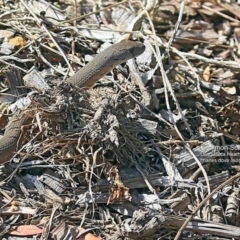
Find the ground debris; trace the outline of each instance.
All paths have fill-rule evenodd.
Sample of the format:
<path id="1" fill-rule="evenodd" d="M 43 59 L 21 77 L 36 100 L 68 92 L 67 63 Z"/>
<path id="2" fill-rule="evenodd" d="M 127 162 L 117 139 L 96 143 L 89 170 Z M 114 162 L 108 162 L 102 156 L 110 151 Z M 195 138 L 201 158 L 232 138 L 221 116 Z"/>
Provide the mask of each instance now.
<path id="1" fill-rule="evenodd" d="M 32 117 L 30 124 L 22 127 L 24 142 L 10 162 L 0 166 L 0 239 L 86 239 L 221 239 L 240 239 L 239 203 L 240 119 L 239 48 L 240 44 L 239 3 L 232 1 L 187 1 L 182 12 L 182 2 L 153 0 L 145 1 L 62 1 L 52 2 L 30 0 L 0 1 L 0 65 L 0 124 L 2 133 L 14 110 Z M 142 55 L 117 67 L 87 91 L 66 83 L 66 79 L 111 44 L 128 38 L 143 42 L 147 48 Z"/>

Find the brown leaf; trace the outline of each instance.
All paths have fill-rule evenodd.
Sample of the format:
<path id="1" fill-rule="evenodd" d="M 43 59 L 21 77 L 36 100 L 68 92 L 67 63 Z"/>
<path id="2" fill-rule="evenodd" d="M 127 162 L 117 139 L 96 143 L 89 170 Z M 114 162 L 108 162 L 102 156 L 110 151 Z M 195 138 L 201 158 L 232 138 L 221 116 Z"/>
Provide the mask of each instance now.
<path id="1" fill-rule="evenodd" d="M 115 201 L 122 201 L 126 199 L 130 201 L 131 197 L 129 193 L 129 188 L 125 187 L 122 181 L 117 168 L 116 166 L 112 166 L 108 173 L 110 179 L 111 179 L 110 183 L 111 181 L 109 192 L 109 197 L 107 203 L 108 204 L 112 203 Z"/>
<path id="2" fill-rule="evenodd" d="M 15 227 L 17 228 L 9 233 L 9 234 L 17 236 L 31 236 L 42 233 L 42 229 L 36 226 L 32 225 L 22 225 L 17 227 Z"/>
<path id="3" fill-rule="evenodd" d="M 78 240 L 99 240 L 101 239 L 97 237 L 90 233 L 86 233 L 88 234 L 84 235 L 77 239 Z"/>
<path id="4" fill-rule="evenodd" d="M 204 81 L 209 82 L 211 78 L 211 70 L 210 66 L 207 66 L 204 71 L 202 76 L 204 80 Z"/>
<path id="5" fill-rule="evenodd" d="M 22 47 L 26 45 L 27 43 L 25 39 L 20 36 L 16 36 L 16 37 L 9 39 L 9 43 L 17 47 Z"/>

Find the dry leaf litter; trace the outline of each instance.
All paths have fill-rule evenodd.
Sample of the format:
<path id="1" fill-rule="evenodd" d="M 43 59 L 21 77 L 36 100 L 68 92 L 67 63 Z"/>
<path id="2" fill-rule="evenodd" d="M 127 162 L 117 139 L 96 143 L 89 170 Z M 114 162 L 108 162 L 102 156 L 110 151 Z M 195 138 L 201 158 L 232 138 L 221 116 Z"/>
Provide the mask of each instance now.
<path id="1" fill-rule="evenodd" d="M 0 1 L 0 16 L 1 107 L 0 124 L 3 132 L 10 115 L 17 109 L 33 117 L 31 124 L 21 127 L 25 135 L 24 143 L 11 161 L 1 166 L 1 233 L 1 239 L 188 239 L 240 239 L 239 190 L 240 131 L 239 94 L 239 50 L 240 34 L 239 21 L 240 5 L 235 1 L 186 1 L 184 6 L 180 1 L 81 1 L 14 1 Z M 146 51 L 136 59 L 117 67 L 88 91 L 63 83 L 62 79 L 72 74 L 93 58 L 95 54 L 113 43 L 126 39 L 141 41 L 146 45 Z"/>

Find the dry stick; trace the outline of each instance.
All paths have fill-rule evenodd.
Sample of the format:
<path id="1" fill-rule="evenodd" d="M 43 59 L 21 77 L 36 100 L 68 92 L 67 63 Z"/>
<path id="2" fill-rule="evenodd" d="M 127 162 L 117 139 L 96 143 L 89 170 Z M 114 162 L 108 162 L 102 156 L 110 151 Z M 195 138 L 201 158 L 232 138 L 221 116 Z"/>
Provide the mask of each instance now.
<path id="1" fill-rule="evenodd" d="M 77 10 L 78 6 L 78 2 L 75 0 L 73 0 L 74 12 L 76 18 L 77 16 L 78 11 Z M 72 55 L 75 56 L 75 52 L 76 46 L 75 41 L 72 41 L 72 45 L 71 43 L 72 49 Z M 73 22 L 74 27 L 77 29 L 77 22 L 75 19 Z M 74 30 L 72 33 L 71 31 L 71 35 L 74 37 L 76 34 Z"/>
<path id="2" fill-rule="evenodd" d="M 139 33 L 139 31 L 122 30 L 112 29 L 104 29 L 100 29 L 96 27 L 95 28 L 93 27 L 91 28 L 90 29 L 92 30 L 96 30 L 104 32 L 109 32 L 109 30 L 112 32 L 123 33 L 128 33 L 130 34 L 135 33 Z M 78 32 L 78 29 L 85 29 L 89 30 L 89 29 L 89 27 L 79 26 L 77 26 L 78 28 L 71 26 L 67 26 L 69 27 L 62 27 L 61 30 L 73 30 L 77 32 Z M 107 27 L 106 25 L 105 27 Z"/>
<path id="3" fill-rule="evenodd" d="M 73 74 L 74 72 L 71 65 L 68 60 L 65 54 L 62 49 L 57 43 L 50 32 L 48 30 L 45 25 L 42 25 L 43 29 L 46 31 L 50 38 L 57 48 L 62 55 L 63 58 L 68 66 L 68 67 L 71 71 Z"/>
<path id="4" fill-rule="evenodd" d="M 53 206 L 51 215 L 49 220 L 45 228 L 43 229 L 46 231 L 43 231 L 41 236 L 40 239 L 41 240 L 48 239 L 48 238 L 51 228 L 54 215 L 56 213 L 57 209 L 59 209 L 60 204 L 59 204 L 55 202 L 53 202 Z"/>
<path id="5" fill-rule="evenodd" d="M 49 62 L 48 62 L 44 56 L 42 54 L 38 48 L 35 48 L 35 50 L 40 58 L 41 58 L 44 63 L 55 71 L 63 75 L 65 75 L 65 73 L 55 67 Z"/>
<path id="6" fill-rule="evenodd" d="M 181 55 L 187 58 L 187 59 L 198 60 L 206 63 L 215 65 L 217 66 L 229 68 L 233 70 L 240 71 L 240 64 L 234 61 L 223 61 L 219 60 L 211 59 L 201 56 L 197 54 L 191 53 L 185 53 L 181 52 Z M 171 47 L 170 50 L 175 53 L 179 55 L 179 50 L 173 47 Z"/>
<path id="7" fill-rule="evenodd" d="M 48 30 L 41 20 L 35 15 L 35 14 L 28 6 L 23 0 L 20 0 L 21 2 L 24 6 L 35 19 L 40 27 L 41 25 L 42 27 L 48 35 L 59 51 L 62 55 L 62 56 L 67 64 L 69 68 L 72 72 L 74 72 L 66 56 L 61 48 L 57 43 L 50 32 Z"/>
<path id="8" fill-rule="evenodd" d="M 172 127 L 172 125 L 159 115 L 156 114 L 143 104 L 139 101 L 130 93 L 128 91 L 115 81 L 114 80 L 110 80 L 115 84 L 123 91 L 129 94 L 130 97 L 138 104 L 146 110 L 153 116 L 157 118 L 159 120 L 163 122 L 169 126 L 170 127 Z"/>
<path id="9" fill-rule="evenodd" d="M 131 60 L 129 60 L 127 64 L 132 75 L 139 87 L 142 97 L 142 101 L 145 106 L 150 108 L 151 110 L 152 108 L 152 97 L 151 95 L 146 88 L 143 82 L 136 64 L 132 58 Z"/>
<path id="10" fill-rule="evenodd" d="M 34 48 L 38 55 L 44 63 L 56 72 L 57 72 L 63 75 L 67 75 L 65 73 L 61 71 L 56 68 L 49 62 L 47 60 L 42 54 L 38 48 L 36 47 Z M 35 40 L 31 33 L 25 26 L 21 24 L 22 26 L 32 39 L 34 39 L 33 41 L 36 41 L 36 38 Z M 57 52 L 56 51 L 52 49 L 53 52 Z M 58 53 L 60 56 L 62 55 L 58 52 Z"/>
<path id="11" fill-rule="evenodd" d="M 59 24 L 67 23 L 80 20 L 88 16 L 91 16 L 92 15 L 108 9 L 122 4 L 129 1 L 130 0 L 124 0 L 124 1 L 110 5 L 110 6 L 103 8 L 99 10 L 97 10 L 88 14 L 83 15 L 79 17 L 78 17 L 68 20 L 60 22 Z"/>
<path id="12" fill-rule="evenodd" d="M 30 41 L 30 42 L 20 48 L 14 53 L 10 56 L 19 56 L 19 53 L 30 46 L 32 43 L 32 41 Z M 35 62 L 35 59 L 34 60 Z"/>
<path id="13" fill-rule="evenodd" d="M 0 211 L 1 210 L 8 206 L 12 203 L 16 196 L 16 191 L 12 191 L 13 196 L 10 197 L 4 190 L 0 189 L 0 192 L 6 199 L 7 200 L 9 201 L 5 202 L 5 204 L 0 207 Z"/>
<path id="14" fill-rule="evenodd" d="M 94 173 L 94 169 L 96 166 L 97 158 L 98 154 L 102 149 L 102 147 L 98 148 L 93 154 L 93 147 L 91 147 L 91 152 L 93 159 L 93 161 L 91 167 L 89 179 L 88 188 L 89 194 L 93 202 L 92 207 L 92 211 L 95 212 L 95 197 L 93 196 L 92 187 L 92 183 L 91 185 L 92 181 L 93 175 L 95 175 Z"/>
<path id="15" fill-rule="evenodd" d="M 207 174 L 201 163 L 195 155 L 189 146 L 185 141 L 178 129 L 174 120 L 171 114 L 171 113 L 167 97 L 167 95 L 166 96 L 166 103 L 168 106 L 169 113 L 172 118 L 172 121 L 175 129 L 178 135 L 183 142 L 185 147 L 197 163 L 203 174 L 207 185 L 208 193 L 209 195 L 210 193 L 210 186 Z M 175 102 L 175 103 L 181 113 L 181 110 L 177 100 L 170 83 L 167 78 L 165 71 L 164 71 L 161 59 L 160 54 L 160 52 L 158 48 L 156 48 L 157 52 L 157 55 L 153 49 L 153 53 L 155 54 L 156 58 L 161 70 L 162 76 L 164 81 L 164 85 L 166 84 Z M 154 27 L 150 17 L 147 11 L 146 12 L 146 13 L 149 19 L 150 25 L 152 29 L 153 35 L 155 39 L 156 44 L 158 43 L 157 38 L 156 36 Z M 183 12 L 184 2 L 182 2 L 181 7 L 182 7 L 181 13 Z M 165 94 L 167 94 L 167 91 L 166 89 Z M 143 8 L 144 8 L 143 4 L 142 7 Z M 184 116 L 183 119 L 185 119 L 186 120 Z M 185 125 L 188 126 L 188 125 L 189 124 Z"/>
<path id="16" fill-rule="evenodd" d="M 233 70 L 240 71 L 240 64 L 235 61 L 226 61 L 215 59 L 206 58 L 206 57 L 197 54 L 181 52 L 175 48 L 171 46 L 169 47 L 169 44 L 165 43 L 159 43 L 163 46 L 170 49 L 170 51 L 179 55 L 182 57 L 183 55 L 186 59 L 197 60 L 202 61 L 202 62 L 228 68 Z M 112 32 L 124 33 L 128 33 L 130 34 L 135 33 L 139 33 L 139 31 L 118 30 L 113 30 L 111 29 Z M 64 27 L 61 29 L 71 29 L 75 30 L 75 28 L 73 27 Z M 79 28 L 82 29 L 88 29 L 90 28 L 80 26 Z M 91 28 L 91 30 L 100 30 L 97 28 Z M 106 29 L 101 29 L 101 31 L 108 31 L 106 32 L 110 31 Z M 148 34 L 145 35 L 152 36 L 154 35 L 152 34 L 146 33 Z"/>
<path id="17" fill-rule="evenodd" d="M 187 128 L 191 135 L 193 135 L 192 131 L 188 124 L 186 119 L 181 109 L 177 99 L 174 93 L 170 83 L 163 68 L 162 59 L 159 48 L 157 46 L 156 48 L 156 52 L 154 49 L 151 45 L 150 43 L 149 45 L 157 60 L 158 64 L 160 67 L 161 72 L 163 80 L 165 92 L 165 97 L 166 103 L 168 110 L 170 116 L 176 130 L 181 139 L 183 139 L 181 135 L 178 130 L 172 115 L 172 113 L 170 110 L 170 106 L 167 93 L 168 93 L 167 88 L 168 88 L 175 102 L 176 106 L 179 111 L 184 122 Z M 147 11 L 145 9 L 145 12 L 148 17 L 153 34 L 154 32 L 153 36 L 155 40 L 156 46 L 158 41 L 157 38 L 157 37 L 155 33 L 155 29 L 150 17 Z M 144 7 L 142 3 L 140 3 L 143 9 L 144 9 Z"/>
<path id="18" fill-rule="evenodd" d="M 4 185 L 7 182 L 8 183 L 19 169 L 19 168 L 24 161 L 26 159 L 23 157 L 21 161 L 20 161 L 18 165 L 13 171 L 5 180 L 0 182 L 0 186 Z M 12 159 L 18 155 L 25 147 L 25 145 L 20 148 L 22 149 L 20 149 L 16 152 L 12 158 Z M 29 141 L 29 143 L 33 142 L 33 140 L 37 138 L 41 133 L 39 133 Z"/>
<path id="19" fill-rule="evenodd" d="M 140 166 L 135 162 L 135 166 L 136 168 L 142 176 L 143 179 L 145 183 L 151 192 L 159 199 L 159 195 L 158 197 L 156 190 L 153 188 L 146 175 Z"/>
<path id="20" fill-rule="evenodd" d="M 224 18 L 229 20 L 230 21 L 235 22 L 239 24 L 240 24 L 240 22 L 238 20 L 231 17 L 216 10 L 214 10 L 214 9 L 209 7 L 205 5 L 202 5 L 201 7 L 207 10 L 217 14 L 220 16 L 222 16 Z"/>
<path id="21" fill-rule="evenodd" d="M 227 185 L 234 181 L 238 178 L 240 177 L 240 173 L 239 173 L 227 180 L 216 188 L 206 197 L 205 197 L 195 210 L 192 213 L 185 221 L 179 230 L 177 234 L 174 239 L 174 240 L 178 240 L 183 231 L 186 227 L 189 222 L 190 222 L 193 217 L 202 206 L 216 193 L 221 189 Z"/>
<path id="22" fill-rule="evenodd" d="M 166 102 L 167 108 L 171 118 L 175 125 L 176 129 L 177 132 L 178 130 L 178 129 L 174 120 L 173 117 L 168 99 L 168 93 L 167 88 L 168 88 L 170 92 L 178 110 L 190 134 L 193 136 L 193 133 L 181 109 L 177 99 L 174 93 L 171 85 L 164 70 L 163 66 L 162 61 L 159 60 L 158 62 L 162 64 L 159 64 L 161 71 L 162 74 L 165 91 Z M 181 5 L 181 10 L 180 10 L 178 19 L 174 32 L 173 36 L 169 41 L 168 46 L 166 49 L 167 52 L 171 43 L 172 45 L 173 39 L 173 38 L 176 34 L 182 18 L 184 6 L 184 2 L 182 2 Z M 160 56 L 160 52 L 158 48 L 156 48 L 157 50 L 158 55 Z M 162 58 L 158 58 L 162 60 L 164 58 L 164 54 Z M 157 39 L 155 36 L 156 40 L 156 45 L 157 43 Z M 154 28 L 153 24 L 152 25 Z M 182 136 L 181 137 L 183 140 Z"/>
<path id="23" fill-rule="evenodd" d="M 145 14 L 145 11 L 144 9 L 140 12 L 139 12 L 137 16 L 133 19 L 129 25 L 128 24 L 127 30 L 129 30 L 133 31 L 134 27 L 135 29 L 136 24 L 140 22 L 140 20 L 142 20 Z M 146 4 L 144 8 L 146 9 L 146 11 L 152 11 L 158 0 L 147 0 Z M 126 34 L 121 37 L 120 40 L 128 39 L 129 37 L 132 33 L 128 33 L 130 34 Z"/>
<path id="24" fill-rule="evenodd" d="M 182 17 L 184 8 L 184 2 L 181 3 L 181 8 L 180 10 L 178 19 L 174 30 L 173 34 L 166 45 L 165 53 L 169 53 L 170 48 L 176 35 L 181 22 Z M 197 89 L 200 95 L 206 100 L 206 99 L 200 87 L 200 81 L 199 77 L 195 72 L 193 68 L 190 63 L 186 60 L 184 56 L 181 55 L 181 56 L 183 59 L 185 61 L 192 71 L 197 81 L 196 84 Z M 183 115 L 184 119 L 186 118 Z M 180 113 L 182 113 L 181 110 Z M 178 105 L 178 102 L 177 103 Z"/>
<path id="25" fill-rule="evenodd" d="M 14 67 L 12 68 L 16 68 L 24 72 L 24 73 L 28 73 L 27 72 L 26 70 L 21 68 L 22 67 L 18 67 L 18 66 L 7 62 L 1 59 L 0 58 L 0 62 L 4 63 L 4 64 Z"/>
<path id="26" fill-rule="evenodd" d="M 39 43 L 41 47 L 42 46 L 44 48 L 45 48 L 51 52 L 52 52 L 60 56 L 61 56 L 61 53 L 55 49 L 52 48 L 43 43 Z"/>
<path id="27" fill-rule="evenodd" d="M 236 62 L 232 61 L 220 61 L 212 59 L 209 59 L 196 54 L 190 53 L 184 53 L 180 51 L 173 47 L 170 47 L 170 51 L 174 52 L 175 53 L 181 57 L 189 67 L 191 69 L 190 74 L 193 74 L 193 77 L 195 77 L 197 81 L 197 86 L 198 90 L 197 92 L 202 96 L 205 101 L 205 102 L 209 102 L 209 100 L 208 98 L 204 96 L 203 92 L 201 90 L 200 85 L 200 81 L 199 77 L 196 73 L 196 72 L 191 65 L 187 59 L 199 60 L 206 63 L 211 64 L 218 65 L 218 66 L 230 68 L 234 70 L 239 71 L 240 69 L 240 64 Z M 161 44 L 166 47 L 168 45 L 166 44 Z M 213 88 L 213 85 L 212 86 Z"/>

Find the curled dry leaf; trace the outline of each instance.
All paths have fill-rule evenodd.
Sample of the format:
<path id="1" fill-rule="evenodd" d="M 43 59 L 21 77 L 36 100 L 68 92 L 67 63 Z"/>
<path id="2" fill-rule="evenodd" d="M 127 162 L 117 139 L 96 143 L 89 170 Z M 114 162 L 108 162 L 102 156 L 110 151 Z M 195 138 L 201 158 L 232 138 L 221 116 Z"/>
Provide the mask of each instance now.
<path id="1" fill-rule="evenodd" d="M 22 47 L 26 45 L 27 43 L 25 39 L 19 36 L 17 36 L 15 37 L 10 39 L 9 42 L 11 44 L 17 47 Z"/>
<path id="2" fill-rule="evenodd" d="M 203 76 L 204 81 L 209 82 L 211 78 L 211 68 L 212 67 L 208 66 L 204 69 Z"/>

